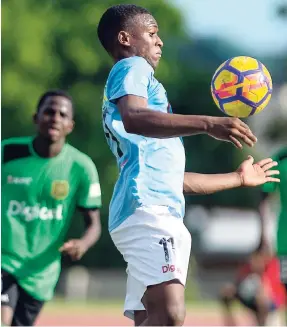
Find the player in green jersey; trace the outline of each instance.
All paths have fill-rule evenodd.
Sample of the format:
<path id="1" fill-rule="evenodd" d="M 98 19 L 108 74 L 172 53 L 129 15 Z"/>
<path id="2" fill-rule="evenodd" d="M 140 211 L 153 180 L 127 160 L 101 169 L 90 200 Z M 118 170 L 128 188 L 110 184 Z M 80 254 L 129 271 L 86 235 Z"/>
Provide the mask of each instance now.
<path id="1" fill-rule="evenodd" d="M 264 220 L 266 213 L 266 205 L 268 201 L 268 194 L 276 192 L 274 191 L 279 191 L 280 199 L 280 211 L 278 219 L 277 227 L 276 250 L 278 256 L 280 261 L 280 277 L 282 282 L 285 286 L 287 292 L 287 146 L 276 153 L 272 158 L 278 162 L 278 169 L 280 172 L 280 178 L 281 182 L 279 184 L 270 182 L 263 185 L 262 190 L 263 196 L 263 200 L 260 207 L 261 215 Z M 286 304 L 286 323 L 287 321 L 287 302 Z"/>
<path id="2" fill-rule="evenodd" d="M 28 326 L 33 325 L 44 303 L 52 298 L 59 277 L 61 266 L 61 252 L 70 255 L 72 259 L 77 260 L 98 240 L 101 230 L 99 209 L 101 205 L 101 193 L 97 170 L 91 159 L 86 155 L 70 145 L 66 143 L 66 136 L 72 132 L 74 124 L 73 117 L 73 106 L 71 96 L 60 90 L 46 92 L 40 99 L 34 119 L 37 129 L 36 137 L 11 138 L 2 142 L 2 206 L 1 229 L 2 247 L 1 276 L 2 282 L 1 299 L 2 305 L 1 310 L 2 322 L 6 325 L 21 326 Z M 84 235 L 79 239 L 74 239 L 64 242 L 75 209 L 79 209 L 83 216 L 86 226 Z"/>

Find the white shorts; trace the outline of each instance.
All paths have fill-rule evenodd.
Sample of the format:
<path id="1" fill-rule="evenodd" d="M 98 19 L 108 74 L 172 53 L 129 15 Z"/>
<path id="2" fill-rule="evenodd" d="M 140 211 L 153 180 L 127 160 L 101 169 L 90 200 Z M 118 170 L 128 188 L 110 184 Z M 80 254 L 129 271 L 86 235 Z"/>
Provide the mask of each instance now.
<path id="1" fill-rule="evenodd" d="M 141 300 L 148 286 L 162 283 L 170 280 L 177 279 L 185 286 L 189 262 L 191 246 L 191 237 L 189 232 L 181 219 L 173 216 L 169 211 L 167 207 L 160 206 L 140 207 L 118 227 L 111 232 L 111 236 L 114 243 L 124 258 L 127 263 L 127 286 L 124 310 L 124 315 L 133 319 L 135 310 L 145 310 Z"/>

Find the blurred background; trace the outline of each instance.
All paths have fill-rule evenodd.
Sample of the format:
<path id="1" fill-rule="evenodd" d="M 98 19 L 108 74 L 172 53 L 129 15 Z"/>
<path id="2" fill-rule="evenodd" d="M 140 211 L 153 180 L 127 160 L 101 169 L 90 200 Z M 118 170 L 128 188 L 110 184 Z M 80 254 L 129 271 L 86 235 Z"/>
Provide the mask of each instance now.
<path id="1" fill-rule="evenodd" d="M 49 88 L 59 88 L 67 90 L 73 97 L 76 107 L 76 127 L 69 140 L 71 144 L 92 157 L 98 169 L 103 195 L 103 208 L 101 212 L 103 231 L 100 241 L 76 264 L 63 257 L 63 269 L 55 298 L 45 309 L 38 323 L 49 325 L 132 325 L 121 314 L 125 290 L 125 263 L 111 241 L 107 229 L 108 207 L 117 174 L 117 166 L 105 140 L 101 120 L 101 108 L 103 88 L 113 62 L 98 43 L 96 30 L 100 16 L 110 6 L 121 2 L 113 0 L 2 0 L 2 139 L 34 134 L 32 118 L 39 96 Z M 247 155 L 251 154 L 258 159 L 272 154 L 287 141 L 287 0 L 243 0 L 239 1 L 219 0 L 136 0 L 136 4 L 145 7 L 151 11 L 159 23 L 160 35 L 164 42 L 163 56 L 156 76 L 164 85 L 168 92 L 169 99 L 176 113 L 187 114 L 222 115 L 213 102 L 210 92 L 210 81 L 215 70 L 222 62 L 233 56 L 245 55 L 255 57 L 266 65 L 272 75 L 274 88 L 271 102 L 263 112 L 246 120 L 260 141 L 253 149 L 245 148 L 240 152 L 230 144 L 222 143 L 205 136 L 196 136 L 184 139 L 187 159 L 187 170 L 205 173 L 222 173 L 234 170 Z M 191 259 L 187 290 L 189 325 L 214 325 L 220 323 L 215 302 L 219 287 L 232 276 L 237 265 L 258 245 L 260 234 L 258 209 L 260 198 L 260 189 L 238 189 L 209 196 L 187 197 L 185 222 L 193 236 L 193 254 Z M 272 243 L 276 221 L 277 202 L 276 198 L 270 205 L 270 221 L 268 225 L 268 233 Z M 75 216 L 68 237 L 79 236 L 83 228 L 82 220 Z M 124 0 L 120 3 L 131 3 Z"/>

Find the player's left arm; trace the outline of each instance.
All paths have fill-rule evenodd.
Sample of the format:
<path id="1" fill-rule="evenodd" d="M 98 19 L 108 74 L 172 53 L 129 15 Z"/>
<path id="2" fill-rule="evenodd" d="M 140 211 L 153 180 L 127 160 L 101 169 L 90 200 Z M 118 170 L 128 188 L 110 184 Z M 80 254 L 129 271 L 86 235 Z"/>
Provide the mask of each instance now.
<path id="1" fill-rule="evenodd" d="M 250 156 L 243 162 L 235 172 L 223 174 L 202 174 L 186 172 L 184 176 L 183 190 L 185 194 L 211 194 L 220 191 L 226 190 L 243 186 L 250 187 L 261 185 L 267 182 L 272 182 L 276 183 L 280 182 L 280 179 L 271 176 L 280 174 L 278 170 L 271 170 L 278 164 L 270 158 L 262 160 L 254 164 L 254 159 Z"/>
<path id="2" fill-rule="evenodd" d="M 95 166 L 91 160 L 87 162 L 86 166 L 83 170 L 82 177 L 79 188 L 78 193 L 79 194 L 77 204 L 78 209 L 82 215 L 85 223 L 85 231 L 83 235 L 80 239 L 73 239 L 68 241 L 61 247 L 60 251 L 70 255 L 73 260 L 78 260 L 85 254 L 87 250 L 91 247 L 97 242 L 101 235 L 100 209 L 101 205 L 101 190 L 97 170 Z"/>

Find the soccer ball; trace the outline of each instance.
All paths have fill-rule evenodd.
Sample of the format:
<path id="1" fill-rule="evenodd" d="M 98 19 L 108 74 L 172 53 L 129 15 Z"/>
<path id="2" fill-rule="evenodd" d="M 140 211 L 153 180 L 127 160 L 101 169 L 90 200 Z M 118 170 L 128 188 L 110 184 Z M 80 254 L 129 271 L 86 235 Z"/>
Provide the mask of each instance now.
<path id="1" fill-rule="evenodd" d="M 212 96 L 216 104 L 221 111 L 230 116 L 239 117 L 247 117 L 258 113 L 264 109 L 270 100 L 272 92 L 272 81 L 271 76 L 266 67 L 259 61 L 253 58 L 245 56 L 240 56 L 229 59 L 219 66 L 212 78 L 211 87 Z"/>

